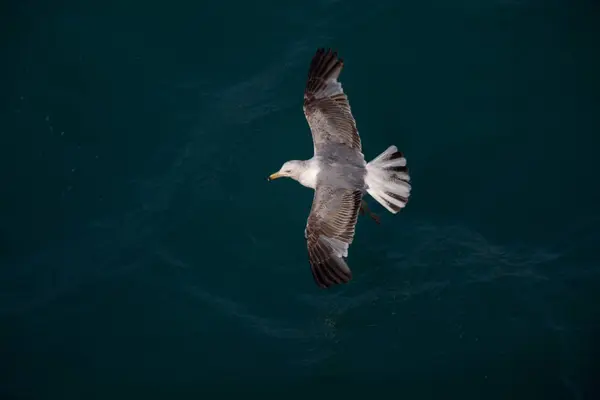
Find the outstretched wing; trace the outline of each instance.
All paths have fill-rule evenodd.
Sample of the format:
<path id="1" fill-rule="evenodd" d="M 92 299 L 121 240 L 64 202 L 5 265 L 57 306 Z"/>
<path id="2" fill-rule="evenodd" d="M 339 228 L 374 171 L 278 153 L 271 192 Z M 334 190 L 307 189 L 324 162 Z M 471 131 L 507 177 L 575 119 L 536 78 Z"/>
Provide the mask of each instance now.
<path id="1" fill-rule="evenodd" d="M 362 152 L 360 139 L 347 97 L 343 91 L 341 83 L 337 80 L 343 67 L 343 60 L 338 58 L 337 53 L 330 50 L 318 49 L 312 60 L 309 70 L 307 82 L 305 88 L 303 109 L 312 133 L 315 155 L 322 145 L 329 142 L 339 143 Z"/>
<path id="2" fill-rule="evenodd" d="M 312 207 L 307 222 L 305 233 L 311 270 L 315 281 L 318 286 L 325 288 L 338 284 L 349 282 L 352 277 L 351 271 L 345 261 L 348 254 L 348 247 L 352 243 L 355 231 L 355 226 L 362 198 L 362 191 L 323 185 L 318 185 L 315 191 Z"/>

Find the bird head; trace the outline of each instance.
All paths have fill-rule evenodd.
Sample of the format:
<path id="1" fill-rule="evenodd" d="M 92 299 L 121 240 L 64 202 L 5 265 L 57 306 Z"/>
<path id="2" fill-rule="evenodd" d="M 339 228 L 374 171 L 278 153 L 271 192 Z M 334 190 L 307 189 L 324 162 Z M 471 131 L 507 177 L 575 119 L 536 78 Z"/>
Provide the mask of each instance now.
<path id="1" fill-rule="evenodd" d="M 279 178 L 284 177 L 289 177 L 295 179 L 297 179 L 301 171 L 302 166 L 301 161 L 293 160 L 292 161 L 288 161 L 283 164 L 279 171 L 270 175 L 267 179 L 269 181 Z"/>

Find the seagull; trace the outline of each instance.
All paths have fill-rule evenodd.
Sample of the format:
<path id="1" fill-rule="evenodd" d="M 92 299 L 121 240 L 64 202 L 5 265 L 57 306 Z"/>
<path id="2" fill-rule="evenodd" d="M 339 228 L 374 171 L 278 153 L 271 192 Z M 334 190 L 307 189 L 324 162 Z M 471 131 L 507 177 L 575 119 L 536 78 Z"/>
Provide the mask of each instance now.
<path id="1" fill-rule="evenodd" d="M 314 154 L 309 160 L 293 160 L 285 162 L 279 171 L 267 177 L 269 181 L 283 177 L 294 179 L 304 186 L 315 190 L 312 205 L 305 229 L 308 257 L 314 281 L 321 288 L 348 283 L 352 278 L 352 272 L 347 264 L 348 250 L 353 241 L 359 210 L 370 212 L 363 197 L 367 193 L 390 212 L 396 214 L 406 206 L 411 192 L 410 178 L 405 157 L 393 144 L 370 162 L 366 162 L 362 149 L 361 141 L 348 99 L 338 79 L 344 64 L 335 51 L 319 48 L 314 55 L 310 65 L 304 92 L 303 110 L 312 134 Z"/>

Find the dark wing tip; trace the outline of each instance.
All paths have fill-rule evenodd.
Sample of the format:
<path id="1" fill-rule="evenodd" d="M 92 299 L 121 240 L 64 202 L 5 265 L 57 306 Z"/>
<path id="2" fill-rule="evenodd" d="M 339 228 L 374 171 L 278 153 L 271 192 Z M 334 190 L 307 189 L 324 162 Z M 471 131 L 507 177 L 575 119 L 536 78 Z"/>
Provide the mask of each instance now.
<path id="1" fill-rule="evenodd" d="M 318 81 L 322 82 L 327 80 L 333 75 L 338 76 L 343 66 L 343 60 L 338 57 L 338 53 L 330 48 L 326 50 L 323 48 L 319 48 L 314 55 L 311 61 L 308 74 L 308 83 L 310 88 L 310 81 Z M 311 88 L 313 91 L 317 89 L 317 87 Z"/>
<path id="2" fill-rule="evenodd" d="M 336 257 L 332 257 L 322 262 L 311 262 L 311 270 L 315 283 L 322 288 L 328 288 L 335 285 L 348 283 L 352 278 L 352 273 L 344 261 L 345 260 Z"/>

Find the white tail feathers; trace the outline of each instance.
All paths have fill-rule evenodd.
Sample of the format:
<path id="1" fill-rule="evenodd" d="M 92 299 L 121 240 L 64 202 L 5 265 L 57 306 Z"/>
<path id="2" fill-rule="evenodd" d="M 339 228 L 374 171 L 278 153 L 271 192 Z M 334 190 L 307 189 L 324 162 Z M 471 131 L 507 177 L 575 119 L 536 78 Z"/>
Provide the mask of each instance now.
<path id="1" fill-rule="evenodd" d="M 406 158 L 392 145 L 366 165 L 367 171 L 365 182 L 367 186 L 367 191 L 374 199 L 391 212 L 395 214 L 405 207 L 409 199 L 411 188 Z"/>

